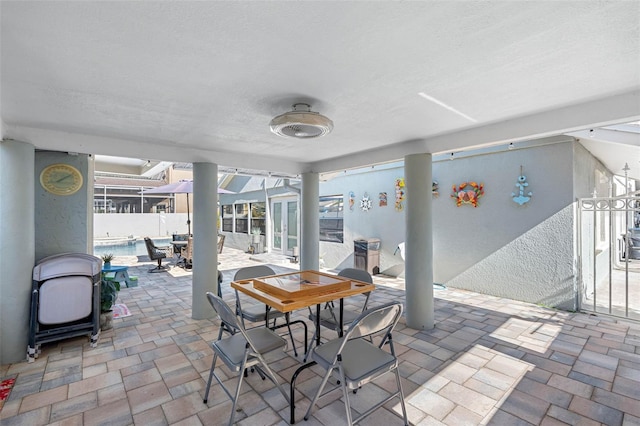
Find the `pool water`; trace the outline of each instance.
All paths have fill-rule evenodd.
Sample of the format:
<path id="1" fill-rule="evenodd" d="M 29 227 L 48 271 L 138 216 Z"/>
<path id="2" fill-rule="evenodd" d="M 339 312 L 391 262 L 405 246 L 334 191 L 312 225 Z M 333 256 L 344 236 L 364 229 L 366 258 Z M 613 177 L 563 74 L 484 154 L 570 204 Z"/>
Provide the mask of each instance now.
<path id="1" fill-rule="evenodd" d="M 135 244 L 128 244 L 106 245 L 94 246 L 93 251 L 93 255 L 100 256 L 104 254 L 110 253 L 117 257 L 118 256 L 133 256 L 148 255 L 145 244 L 144 239 L 138 239 Z M 153 241 L 156 246 L 167 246 L 171 240 L 171 238 L 154 238 Z"/>

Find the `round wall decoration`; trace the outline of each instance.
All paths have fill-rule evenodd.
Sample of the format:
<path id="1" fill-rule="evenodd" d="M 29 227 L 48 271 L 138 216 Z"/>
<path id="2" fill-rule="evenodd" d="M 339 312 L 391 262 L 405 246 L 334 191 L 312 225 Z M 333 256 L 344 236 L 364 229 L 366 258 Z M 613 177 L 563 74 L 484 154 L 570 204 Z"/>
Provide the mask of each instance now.
<path id="1" fill-rule="evenodd" d="M 76 168 L 70 165 L 60 163 L 47 166 L 40 174 L 40 182 L 43 188 L 49 192 L 56 195 L 71 195 L 77 192 L 83 185 L 83 178 L 81 172 Z"/>
<path id="2" fill-rule="evenodd" d="M 361 201 L 360 202 L 360 206 L 363 211 L 367 211 L 371 209 L 372 207 L 372 202 L 368 194 L 369 193 L 365 193 Z"/>

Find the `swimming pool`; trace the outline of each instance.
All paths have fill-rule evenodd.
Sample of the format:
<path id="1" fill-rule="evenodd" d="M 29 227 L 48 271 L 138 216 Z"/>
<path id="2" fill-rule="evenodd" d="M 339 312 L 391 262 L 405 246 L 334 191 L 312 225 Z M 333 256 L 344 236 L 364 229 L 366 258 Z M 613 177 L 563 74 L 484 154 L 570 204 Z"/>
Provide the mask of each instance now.
<path id="1" fill-rule="evenodd" d="M 138 239 L 135 244 L 124 244 L 106 245 L 94 246 L 93 251 L 93 255 L 100 256 L 109 253 L 113 254 L 115 256 L 135 256 L 146 255 L 148 254 L 146 249 L 144 239 Z M 170 238 L 154 238 L 153 240 L 156 246 L 167 246 L 172 239 Z"/>

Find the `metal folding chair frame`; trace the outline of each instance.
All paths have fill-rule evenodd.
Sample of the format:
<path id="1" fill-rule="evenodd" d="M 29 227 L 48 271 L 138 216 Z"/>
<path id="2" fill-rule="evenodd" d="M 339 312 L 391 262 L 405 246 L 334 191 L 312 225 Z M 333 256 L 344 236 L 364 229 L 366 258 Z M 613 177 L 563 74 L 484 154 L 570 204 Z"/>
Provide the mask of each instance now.
<path id="1" fill-rule="evenodd" d="M 312 355 L 313 360 L 327 370 L 319 387 L 310 404 L 304 419 L 308 419 L 313 408 L 320 397 L 342 387 L 348 424 L 352 425 L 361 420 L 386 403 L 396 397 L 400 398 L 404 422 L 408 425 L 407 415 L 398 367 L 399 363 L 393 345 L 392 332 L 402 313 L 402 303 L 392 302 L 366 311 L 359 316 L 352 324 L 343 337 L 314 348 Z M 398 390 L 356 418 L 352 419 L 349 390 L 355 390 L 364 385 L 391 371 L 395 373 Z M 364 371 L 359 377 L 349 377 L 353 370 L 345 371 L 345 367 L 349 369 L 354 367 L 345 364 L 344 352 L 355 351 L 360 354 L 365 354 L 379 364 L 373 364 L 369 371 Z M 337 373 L 339 384 L 323 393 L 325 387 L 331 375 Z M 382 335 L 381 342 L 377 346 L 364 338 Z M 390 347 L 390 354 L 382 349 L 386 344 Z M 358 363 L 360 367 L 367 361 L 364 357 Z"/>
<path id="2" fill-rule="evenodd" d="M 235 330 L 235 334 L 223 339 L 221 338 L 223 333 L 222 324 L 218 340 L 212 343 L 214 355 L 203 402 L 207 403 L 212 380 L 215 379 L 233 403 L 229 421 L 229 425 L 233 424 L 237 404 L 246 369 L 253 367 L 257 368 L 264 380 L 266 376 L 273 382 L 288 403 L 290 399 L 278 381 L 277 377 L 263 357 L 264 354 L 280 349 L 286 348 L 288 342 L 268 328 L 259 327 L 248 330 L 244 328 L 228 305 L 219 297 L 210 292 L 206 292 L 207 297 L 210 303 L 219 316 L 223 324 L 230 330 Z M 231 372 L 239 372 L 238 384 L 233 395 L 215 373 L 215 365 L 219 355 Z M 241 360 L 234 360 L 234 351 L 244 340 L 244 353 Z M 262 351 L 256 346 L 261 344 L 265 347 Z M 258 343 L 253 342 L 254 337 Z"/>
<path id="3" fill-rule="evenodd" d="M 295 342 L 291 328 L 291 324 L 300 324 L 304 327 L 305 339 L 304 347 L 307 354 L 307 344 L 308 340 L 307 336 L 308 332 L 307 323 L 301 320 L 290 321 L 290 313 L 283 313 L 271 309 L 268 305 L 264 305 L 264 312 L 249 312 L 243 311 L 239 292 L 235 289 L 236 295 L 236 314 L 240 316 L 243 327 L 245 326 L 244 320 L 246 319 L 252 322 L 256 322 L 265 321 L 266 326 L 272 330 L 280 328 L 287 327 L 289 336 L 291 340 L 295 356 L 298 356 L 297 348 Z M 242 268 L 235 273 L 234 281 L 253 278 L 261 276 L 275 275 L 275 271 L 265 265 L 258 265 L 254 266 Z M 280 317 L 285 317 L 285 324 L 276 325 L 276 319 Z M 269 320 L 273 320 L 273 326 L 269 326 Z"/>
<path id="4" fill-rule="evenodd" d="M 325 304 L 324 310 L 315 312 L 309 307 L 309 318 L 313 323 L 337 332 L 338 337 L 342 337 L 345 328 L 349 326 L 359 315 L 367 309 L 370 293 L 364 293 L 365 299 L 362 309 L 358 312 L 343 309 L 336 316 L 335 307 L 332 301 Z M 339 272 L 338 276 L 370 283 L 374 283 L 371 275 L 366 271 L 353 268 L 346 268 Z M 319 330 L 317 326 L 314 335 L 304 353 L 308 356 L 314 344 L 318 339 Z M 319 312 L 319 318 L 316 320 L 317 312 Z M 304 360 L 306 363 L 306 355 Z"/>

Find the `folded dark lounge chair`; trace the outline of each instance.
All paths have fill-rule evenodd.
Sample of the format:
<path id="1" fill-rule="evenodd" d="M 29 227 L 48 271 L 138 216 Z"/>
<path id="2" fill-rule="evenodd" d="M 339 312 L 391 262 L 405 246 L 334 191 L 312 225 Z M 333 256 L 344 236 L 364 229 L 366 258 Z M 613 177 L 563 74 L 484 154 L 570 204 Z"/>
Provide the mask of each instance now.
<path id="1" fill-rule="evenodd" d="M 97 347 L 100 331 L 99 325 L 100 307 L 100 287 L 102 261 L 97 257 L 82 253 L 67 253 L 50 256 L 42 260 L 33 268 L 30 321 L 27 352 L 28 362 L 32 362 L 39 356 L 41 344 L 84 335 L 90 336 L 91 347 Z"/>

